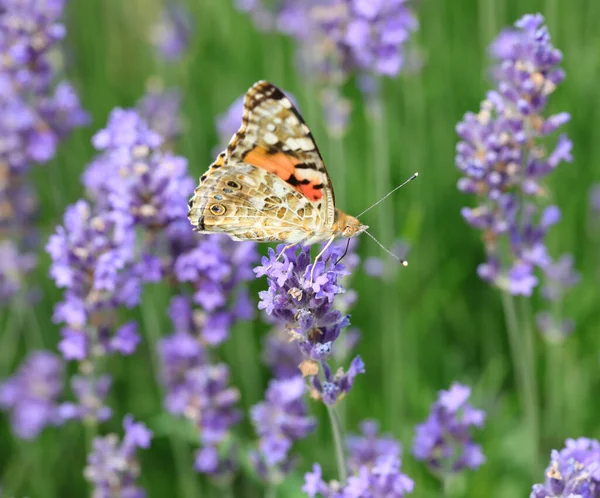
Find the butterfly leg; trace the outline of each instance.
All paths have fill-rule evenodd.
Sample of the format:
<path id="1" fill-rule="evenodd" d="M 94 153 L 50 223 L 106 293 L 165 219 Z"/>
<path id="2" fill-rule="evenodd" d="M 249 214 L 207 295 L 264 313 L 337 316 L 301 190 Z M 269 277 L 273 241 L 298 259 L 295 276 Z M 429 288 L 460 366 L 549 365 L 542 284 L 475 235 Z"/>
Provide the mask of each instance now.
<path id="1" fill-rule="evenodd" d="M 335 239 L 335 236 L 329 239 L 326 244 L 323 248 L 314 259 L 312 268 L 310 274 L 310 280 L 309 284 L 312 288 L 314 272 L 317 263 L 321 257 L 331 245 Z"/>
<path id="2" fill-rule="evenodd" d="M 289 244 L 284 247 L 279 253 L 274 261 L 268 266 L 266 270 L 268 270 L 272 267 L 274 263 L 278 262 L 280 258 L 281 258 L 285 251 L 295 246 L 298 243 L 292 243 L 294 244 Z"/>

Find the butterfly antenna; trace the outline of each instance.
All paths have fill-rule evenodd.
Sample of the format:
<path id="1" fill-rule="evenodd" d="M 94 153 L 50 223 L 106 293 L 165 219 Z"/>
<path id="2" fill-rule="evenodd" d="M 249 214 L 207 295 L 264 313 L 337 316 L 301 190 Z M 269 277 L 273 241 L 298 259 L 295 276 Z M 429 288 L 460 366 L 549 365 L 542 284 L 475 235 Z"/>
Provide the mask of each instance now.
<path id="1" fill-rule="evenodd" d="M 384 246 L 371 234 L 367 231 L 363 231 L 371 238 L 387 253 L 395 259 L 399 261 L 404 267 L 408 266 L 408 262 L 404 259 L 400 258 L 395 254 L 389 250 Z"/>
<path id="2" fill-rule="evenodd" d="M 376 206 L 396 191 L 418 177 L 418 172 L 416 172 L 409 178 L 404 182 L 395 188 L 371 206 L 355 217 L 358 218 Z"/>

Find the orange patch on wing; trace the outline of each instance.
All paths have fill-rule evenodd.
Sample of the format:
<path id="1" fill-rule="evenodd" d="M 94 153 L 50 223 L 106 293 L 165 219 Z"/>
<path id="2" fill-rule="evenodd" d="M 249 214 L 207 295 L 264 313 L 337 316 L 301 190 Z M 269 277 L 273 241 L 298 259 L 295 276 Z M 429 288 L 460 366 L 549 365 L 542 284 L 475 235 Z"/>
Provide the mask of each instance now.
<path id="1" fill-rule="evenodd" d="M 313 201 L 317 201 L 321 199 L 323 195 L 322 190 L 314 188 L 314 184 L 310 183 L 311 184 L 302 184 L 297 186 L 296 189 L 306 196 L 309 200 Z"/>
<path id="2" fill-rule="evenodd" d="M 291 175 L 295 173 L 295 165 L 299 163 L 297 159 L 282 152 L 278 152 L 274 154 L 270 154 L 263 148 L 259 146 L 256 146 L 244 156 L 244 162 L 251 164 L 255 166 L 266 170 L 275 174 L 286 181 Z"/>
<path id="3" fill-rule="evenodd" d="M 301 162 L 294 157 L 283 152 L 277 152 L 270 155 L 264 147 L 256 146 L 244 156 L 244 162 L 255 166 L 273 173 L 291 185 L 299 192 L 312 201 L 317 201 L 321 199 L 323 195 L 322 190 L 314 188 L 313 183 L 304 184 L 300 183 L 295 185 L 289 181 L 293 177 L 297 183 L 302 181 L 302 175 L 296 170 L 295 166 Z"/>

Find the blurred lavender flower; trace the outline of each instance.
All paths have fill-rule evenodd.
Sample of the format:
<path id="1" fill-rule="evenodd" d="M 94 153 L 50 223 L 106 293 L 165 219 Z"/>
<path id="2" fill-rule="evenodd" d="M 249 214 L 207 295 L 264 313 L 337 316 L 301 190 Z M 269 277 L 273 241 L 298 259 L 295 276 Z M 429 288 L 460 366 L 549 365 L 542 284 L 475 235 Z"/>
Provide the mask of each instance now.
<path id="1" fill-rule="evenodd" d="M 18 293 L 23 286 L 27 274 L 34 269 L 37 263 L 37 256 L 33 253 L 22 253 L 13 240 L 0 241 L 0 302 L 5 302 Z"/>
<path id="2" fill-rule="evenodd" d="M 456 128 L 461 140 L 457 146 L 456 163 L 463 176 L 457 184 L 460 191 L 478 195 L 480 205 L 475 208 L 463 208 L 462 215 L 469 224 L 483 231 L 488 261 L 477 268 L 480 277 L 514 294 L 530 295 L 539 282 L 533 268 L 546 269 L 551 262 L 544 241 L 548 229 L 560 220 L 560 209 L 554 205 L 541 210 L 537 202 L 545 194 L 540 182 L 563 161 L 571 161 L 571 142 L 563 133 L 550 153 L 539 143 L 540 139 L 555 132 L 570 119 L 570 115 L 564 112 L 547 117 L 543 114 L 549 96 L 564 78 L 564 71 L 558 67 L 563 55 L 553 47 L 542 16 L 538 14 L 525 16 L 514 24 L 516 28 L 504 31 L 491 45 L 491 54 L 496 60 L 492 73 L 497 83 L 497 90 L 489 92 L 478 114 L 468 113 Z M 500 250 L 505 246 L 509 248 L 507 252 Z"/>
<path id="3" fill-rule="evenodd" d="M 387 434 L 379 435 L 379 425 L 377 421 L 373 420 L 365 420 L 359 425 L 360 435 L 351 434 L 346 437 L 346 445 L 348 456 L 348 467 L 351 472 L 358 472 L 362 466 L 373 467 L 379 458 L 387 456 L 401 457 L 401 446 L 392 436 Z"/>
<path id="4" fill-rule="evenodd" d="M 337 70 L 347 74 L 357 71 L 362 71 L 396 77 L 404 62 L 404 47 L 412 32 L 418 28 L 418 21 L 408 7 L 406 0 L 379 0 L 374 2 L 366 0 L 311 0 L 306 2 L 290 1 L 281 1 L 274 7 L 275 17 L 275 24 L 280 31 L 293 37 L 299 42 L 300 48 L 311 54 L 313 66 L 316 61 L 320 70 L 324 72 Z M 238 9 L 251 13 L 257 13 L 253 17 L 260 19 L 267 19 L 264 5 L 258 0 L 238 2 Z"/>
<path id="5" fill-rule="evenodd" d="M 594 214 L 600 214 L 600 184 L 596 184 L 590 188 L 589 199 L 589 204 L 591 209 Z"/>
<path id="6" fill-rule="evenodd" d="M 203 313 L 195 318 L 202 322 L 199 332 L 202 338 L 207 344 L 216 345 L 227 339 L 230 326 L 238 319 L 251 319 L 254 313 L 248 294 L 240 285 L 252 279 L 252 266 L 257 260 L 256 244 L 235 242 L 226 236 L 210 236 L 201 238 L 192 249 L 181 254 L 176 260 L 174 266 L 174 275 L 179 283 L 191 282 L 194 287 L 193 301 L 202 307 Z"/>
<path id="7" fill-rule="evenodd" d="M 302 72 L 310 74 L 321 86 L 320 96 L 324 108 L 327 126 L 332 136 L 340 136 L 346 131 L 351 103 L 340 94 L 340 86 L 352 75 L 397 76 L 405 64 L 405 48 L 410 36 L 418 27 L 417 19 L 409 8 L 407 0 L 308 0 L 304 1 L 282 0 L 266 3 L 261 0 L 237 0 L 237 7 L 251 16 L 260 29 L 275 29 L 291 37 L 296 41 L 298 49 L 298 59 Z"/>
<path id="8" fill-rule="evenodd" d="M 155 47 L 159 55 L 166 60 L 171 62 L 179 60 L 189 45 L 194 27 L 190 13 L 185 11 L 184 7 L 179 3 L 169 3 L 162 12 L 160 18 L 150 31 L 150 41 Z"/>
<path id="9" fill-rule="evenodd" d="M 294 342 L 285 328 L 281 326 L 274 326 L 268 334 L 264 336 L 263 355 L 263 361 L 270 369 L 273 376 L 277 379 L 287 379 L 295 377 L 300 373 L 299 366 L 303 359 L 302 353 Z"/>
<path id="10" fill-rule="evenodd" d="M 430 414 L 425 422 L 417 426 L 415 438 L 413 445 L 413 454 L 418 460 L 425 461 L 431 471 L 441 476 L 447 473 L 459 472 L 465 468 L 476 469 L 485 462 L 485 457 L 480 446 L 474 443 L 471 436 L 471 427 L 483 428 L 485 417 L 484 411 L 473 408 L 468 402 L 471 392 L 470 387 L 455 383 L 446 391 L 440 391 L 438 400 L 432 405 Z"/>
<path id="11" fill-rule="evenodd" d="M 325 403 L 331 405 L 350 390 L 356 375 L 364 372 L 364 365 L 359 355 L 353 359 L 347 374 L 340 370 L 334 375 L 325 362 L 331 354 L 333 344 L 338 338 L 342 329 L 349 324 L 349 318 L 334 308 L 334 298 L 345 292 L 338 280 L 348 274 L 343 264 L 337 262 L 345 250 L 340 246 L 333 246 L 323 255 L 323 259 L 316 264 L 312 286 L 310 280 L 311 269 L 310 248 L 288 249 L 277 262 L 276 255 L 285 247 L 281 245 L 275 250 L 269 248 L 269 257 L 262 257 L 262 265 L 255 268 L 255 272 L 258 277 L 266 274 L 270 289 L 259 292 L 259 309 L 264 309 L 266 313 L 288 328 L 291 339 L 296 341 L 305 360 L 300 367 L 304 376 L 312 376 L 314 396 L 321 397 Z M 320 362 L 323 369 L 324 380 L 320 381 L 317 377 Z"/>
<path id="12" fill-rule="evenodd" d="M 229 386 L 229 371 L 227 365 L 223 364 L 214 365 L 207 362 L 206 346 L 202 344 L 198 331 L 203 325 L 197 321 L 197 315 L 192 310 L 190 302 L 184 296 L 177 296 L 171 301 L 170 314 L 176 328 L 176 332 L 161 340 L 158 346 L 162 369 L 162 381 L 166 388 L 165 407 L 171 413 L 178 416 L 183 416 L 192 421 L 198 430 L 201 446 L 196 455 L 195 467 L 198 471 L 212 475 L 221 475 L 232 468 L 232 462 L 222 456 L 218 449 L 229 437 L 230 428 L 240 420 L 241 415 L 236 406 L 239 399 L 239 390 Z"/>
<path id="13" fill-rule="evenodd" d="M 65 323 L 59 348 L 66 359 L 83 360 L 91 355 L 97 356 L 111 352 L 131 354 L 140 340 L 133 324 L 129 323 L 116 328 L 112 311 L 122 306 L 131 308 L 139 302 L 141 287 L 141 270 L 135 262 L 135 237 L 131 217 L 119 212 L 109 212 L 95 215 L 87 201 L 81 200 L 67 208 L 64 217 L 64 225 L 57 227 L 56 232 L 50 238 L 46 248 L 52 260 L 50 274 L 58 287 L 66 288 L 63 300 L 56 305 L 53 319 L 55 323 Z M 96 333 L 90 333 L 89 327 L 94 327 Z"/>
<path id="14" fill-rule="evenodd" d="M 12 426 L 16 435 L 25 439 L 34 439 L 47 425 L 58 425 L 63 422 L 58 401 L 63 392 L 64 376 L 64 366 L 59 356 L 47 351 L 33 351 L 27 356 L 14 375 L 0 383 L 0 408 L 9 412 Z"/>
<path id="15" fill-rule="evenodd" d="M 243 111 L 244 107 L 244 95 L 242 95 L 236 99 L 224 113 L 217 116 L 216 121 L 216 128 L 219 140 L 219 144 L 215 156 L 226 146 L 232 137 L 238 130 L 242 122 Z"/>
<path id="16" fill-rule="evenodd" d="M 143 489 L 137 486 L 136 481 L 140 474 L 140 466 L 137 456 L 138 448 L 149 449 L 152 434 L 142 422 L 134 422 L 132 415 L 126 415 L 123 421 L 124 437 L 120 443 L 117 434 L 112 434 L 94 439 L 92 452 L 88 455 L 88 464 L 84 471 L 85 478 L 93 485 L 93 497 L 98 498 L 112 498 L 118 496 L 136 498 L 142 498 L 147 495 Z"/>
<path id="17" fill-rule="evenodd" d="M 534 484 L 529 498 L 572 498 L 576 497 L 587 498 L 597 498 L 600 494 L 600 444 L 596 440 L 585 438 L 574 439 L 567 439 L 565 448 L 559 451 L 553 450 L 551 454 L 551 461 L 549 466 L 546 470 L 546 476 L 544 484 Z"/>
<path id="18" fill-rule="evenodd" d="M 305 474 L 305 483 L 302 489 L 308 496 L 312 498 L 318 495 L 329 498 L 387 497 L 392 498 L 401 498 L 413 492 L 414 486 L 414 481 L 401 472 L 401 445 L 389 435 L 378 436 L 378 424 L 373 421 L 364 421 L 361 425 L 362 435 L 351 435 L 346 440 L 346 444 L 348 456 L 348 468 L 351 474 L 346 485 L 342 486 L 337 482 L 326 483 L 323 479 L 320 464 L 314 464 L 313 471 Z"/>
<path id="19" fill-rule="evenodd" d="M 177 89 L 165 90 L 159 82 L 152 80 L 148 83 L 146 94 L 137 102 L 136 107 L 142 119 L 146 121 L 150 129 L 155 131 L 168 143 L 176 139 L 181 134 L 182 128 L 180 114 L 181 98 L 181 92 Z"/>
<path id="20" fill-rule="evenodd" d="M 104 405 L 104 401 L 107 396 L 111 386 L 112 380 L 109 375 L 102 375 L 97 378 L 76 375 L 71 378 L 71 387 L 74 394 L 78 401 L 77 403 L 68 402 L 61 405 L 60 409 L 61 417 L 65 420 L 77 420 L 85 422 L 93 422 L 95 423 L 107 421 L 112 415 L 112 410 L 108 407 Z"/>
<path id="21" fill-rule="evenodd" d="M 0 302 L 4 302 L 27 287 L 27 276 L 35 266 L 36 260 L 32 253 L 37 244 L 37 236 L 33 228 L 34 215 L 37 209 L 37 197 L 27 183 L 27 172 L 34 163 L 45 163 L 54 158 L 59 141 L 66 137 L 72 129 L 88 122 L 88 117 L 81 107 L 76 93 L 68 83 L 63 81 L 54 85 L 58 77 L 59 70 L 52 57 L 51 51 L 64 37 L 65 29 L 60 20 L 63 13 L 64 1 L 34 2 L 6 1 L 0 4 L 0 125 L 0 243 L 3 247 L 3 266 L 0 270 Z M 6 238 L 8 246 L 1 240 Z"/>
<path id="22" fill-rule="evenodd" d="M 306 389 L 305 380 L 299 375 L 287 379 L 271 381 L 265 395 L 265 400 L 251 407 L 251 418 L 256 431 L 260 438 L 258 452 L 253 455 L 260 474 L 266 479 L 275 479 L 274 474 L 284 474 L 289 468 L 290 457 L 289 452 L 294 441 L 305 438 L 316 426 L 316 422 L 314 418 L 308 416 L 304 396 Z"/>

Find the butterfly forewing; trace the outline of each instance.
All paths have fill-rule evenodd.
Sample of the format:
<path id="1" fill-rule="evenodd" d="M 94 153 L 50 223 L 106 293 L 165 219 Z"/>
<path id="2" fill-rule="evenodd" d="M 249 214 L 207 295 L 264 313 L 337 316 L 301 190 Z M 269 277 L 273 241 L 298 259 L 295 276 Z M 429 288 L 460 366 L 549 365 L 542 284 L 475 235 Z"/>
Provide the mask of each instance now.
<path id="1" fill-rule="evenodd" d="M 328 234 L 334 220 L 334 193 L 322 158 L 307 126 L 289 99 L 277 87 L 262 81 L 255 84 L 246 94 L 242 126 L 232 139 L 226 151 L 222 152 L 201 179 L 190 204 L 189 218 L 196 230 L 203 232 L 223 232 L 238 240 L 277 241 L 292 243 L 306 241 L 321 233 Z"/>

